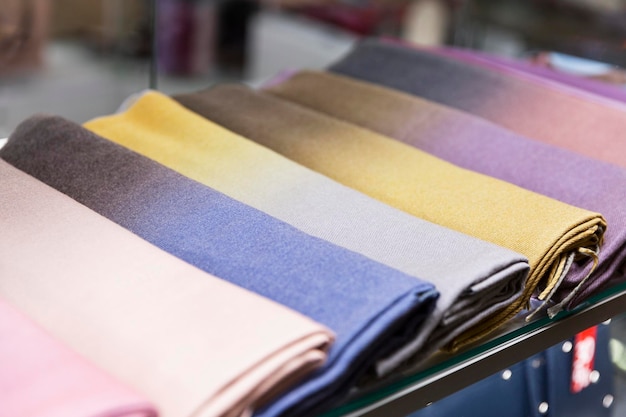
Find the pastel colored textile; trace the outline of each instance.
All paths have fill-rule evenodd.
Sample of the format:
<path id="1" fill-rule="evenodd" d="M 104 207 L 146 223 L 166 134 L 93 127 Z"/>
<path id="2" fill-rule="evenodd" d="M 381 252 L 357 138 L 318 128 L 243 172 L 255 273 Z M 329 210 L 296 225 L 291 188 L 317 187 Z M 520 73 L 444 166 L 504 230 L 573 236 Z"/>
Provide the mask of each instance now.
<path id="1" fill-rule="evenodd" d="M 486 119 L 527 137 L 577 152 L 584 155 L 626 167 L 626 143 L 623 139 L 626 128 L 626 106 L 612 100 L 610 105 L 587 99 L 579 94 L 546 87 L 531 80 L 496 71 L 423 50 L 414 49 L 387 42 L 369 40 L 362 43 L 349 54 L 329 69 L 333 72 L 396 89 L 456 108 Z"/>
<path id="2" fill-rule="evenodd" d="M 272 94 L 396 139 L 460 166 L 500 179 L 569 204 L 602 213 L 609 226 L 604 235 L 604 244 L 599 256 L 599 266 L 591 277 L 571 300 L 568 307 L 573 307 L 601 289 L 612 279 L 624 280 L 626 248 L 626 194 L 614 192 L 626 188 L 626 171 L 616 166 L 591 159 L 569 151 L 525 138 L 475 116 L 410 95 L 338 75 L 319 72 L 301 72 L 282 84 L 268 90 Z M 565 277 L 560 289 L 553 298 L 557 301 L 563 300 L 580 282 L 581 274 L 573 273 Z"/>
<path id="3" fill-rule="evenodd" d="M 150 399 L 163 417 L 223 417 L 248 416 L 258 406 L 285 390 L 323 364 L 332 336 L 326 329 L 293 311 L 201 271 L 156 248 L 76 202 L 0 160 L 0 213 L 0 254 L 2 274 L 0 295 L 25 313 L 54 336 L 97 365 Z M 12 148 L 22 135 L 35 136 L 38 128 L 44 128 L 44 136 L 63 135 L 62 126 L 67 122 L 57 119 L 34 119 L 24 122 L 3 150 Z M 61 171 L 61 165 L 50 168 Z M 103 163 L 114 163 L 110 158 Z"/>
<path id="4" fill-rule="evenodd" d="M 612 85 L 591 79 L 564 73 L 542 66 L 534 65 L 529 62 L 502 57 L 481 51 L 451 47 L 427 47 L 393 38 L 383 38 L 383 42 L 426 52 L 432 54 L 450 58 L 462 62 L 483 67 L 496 72 L 501 72 L 508 76 L 523 78 L 544 88 L 554 89 L 563 93 L 574 95 L 586 100 L 595 101 L 605 105 L 613 106 L 621 104 L 614 102 L 626 100 L 626 90 Z M 286 72 L 281 78 L 287 78 L 290 74 Z M 280 82 L 280 78 L 276 77 L 275 83 Z"/>
<path id="5" fill-rule="evenodd" d="M 484 52 L 458 48 L 444 47 L 446 48 L 435 48 L 433 52 L 442 54 L 468 62 L 478 64 L 491 69 L 504 71 L 513 75 L 526 76 L 533 80 L 540 82 L 541 79 L 572 87 L 593 94 L 610 99 L 626 103 L 626 89 L 622 87 L 599 81 L 592 79 L 561 72 L 548 67 L 535 65 L 529 62 L 492 55 Z"/>
<path id="6" fill-rule="evenodd" d="M 206 117 L 279 152 L 305 165 L 400 209 L 419 217 L 517 251 L 528 257 L 531 269 L 522 297 L 471 330 L 459 344 L 471 342 L 491 331 L 519 312 L 525 306 L 536 289 L 540 289 L 545 297 L 557 287 L 575 253 L 597 250 L 606 224 L 601 215 L 565 204 L 501 181 L 460 168 L 402 143 L 267 94 L 236 85 L 222 85 L 200 94 L 213 100 L 215 110 Z"/>
<path id="7" fill-rule="evenodd" d="M 292 415 L 303 416 L 341 401 L 358 378 L 376 361 L 407 341 L 419 328 L 434 306 L 437 294 L 433 286 L 300 231 L 267 215 L 174 172 L 161 165 L 100 137 L 77 125 L 59 118 L 44 118 L 25 121 L 0 152 L 0 156 L 159 247 L 204 270 L 288 306 L 327 326 L 336 333 L 336 342 L 330 350 L 327 364 L 318 372 L 260 411 L 261 415 Z M 239 314 L 257 316 L 255 307 L 238 307 Z M 227 338 L 257 351 L 254 343 L 243 342 L 233 335 Z M 244 332 L 243 328 L 230 323 L 230 334 Z M 269 324 L 280 327 L 280 323 L 259 316 Z M 184 284 L 184 291 L 192 291 Z"/>
<path id="8" fill-rule="evenodd" d="M 136 393 L 125 387 L 56 340 L 4 301 L 0 301 L 0 417 L 156 417 L 156 412 L 152 405 Z"/>
<path id="9" fill-rule="evenodd" d="M 390 207 L 314 172 L 266 148 L 233 133 L 187 110 L 169 98 L 157 93 L 149 93 L 141 98 L 127 113 L 90 122 L 88 126 L 104 136 L 144 154 L 165 165 L 313 235 L 367 256 L 411 275 L 434 283 L 441 293 L 435 309 L 412 340 L 377 366 L 378 374 L 385 374 L 401 362 L 410 358 L 413 365 L 489 315 L 509 304 L 520 296 L 528 269 L 527 261 L 520 255 L 497 246 L 422 220 Z M 177 97 L 180 101 L 192 107 L 194 103 L 202 105 L 201 96 L 190 95 Z"/>

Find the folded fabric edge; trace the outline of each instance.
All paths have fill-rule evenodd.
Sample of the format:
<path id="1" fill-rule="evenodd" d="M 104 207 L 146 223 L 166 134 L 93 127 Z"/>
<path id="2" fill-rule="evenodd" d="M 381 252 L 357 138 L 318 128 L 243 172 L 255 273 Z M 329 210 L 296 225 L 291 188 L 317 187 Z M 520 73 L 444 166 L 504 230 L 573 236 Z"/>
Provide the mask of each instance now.
<path id="1" fill-rule="evenodd" d="M 557 285 L 562 274 L 553 266 L 561 261 L 561 256 L 577 252 L 579 248 L 585 248 L 591 250 L 602 243 L 603 234 L 606 227 L 606 222 L 600 214 L 586 219 L 578 225 L 574 227 L 553 244 L 549 252 L 542 259 L 536 269 L 536 273 L 529 277 L 523 296 L 519 299 L 519 303 L 513 304 L 493 316 L 493 323 L 500 323 L 497 328 L 515 316 L 525 308 L 529 308 L 530 299 L 537 289 L 541 281 L 546 281 L 546 287 Z M 449 353 L 454 353 L 464 346 L 474 343 L 492 331 L 483 325 L 479 325 L 469 331 L 462 337 L 448 344 L 443 350 Z"/>
<path id="2" fill-rule="evenodd" d="M 559 264 L 561 260 L 557 254 L 560 252 L 568 252 L 560 241 L 563 237 L 562 235 L 557 241 L 550 246 L 551 249 L 542 257 L 529 276 L 527 287 L 518 303 L 513 303 L 508 307 L 497 313 L 492 316 L 485 325 L 478 327 L 483 330 L 478 334 L 474 335 L 471 341 L 462 342 L 468 335 L 463 336 L 455 342 L 465 344 L 469 344 L 484 336 L 488 333 L 488 325 L 493 325 L 494 329 L 503 324 L 503 322 L 513 317 L 524 308 L 528 308 L 528 302 L 532 295 L 543 281 L 546 281 L 545 289 L 542 289 L 542 298 L 546 298 L 548 294 L 552 295 L 555 292 L 551 291 L 562 281 L 559 279 L 565 276 L 565 272 L 559 269 L 549 269 Z M 573 233 L 577 234 L 572 238 L 575 242 L 572 245 L 571 253 L 579 253 L 581 249 L 588 248 L 594 246 L 597 240 L 602 240 L 603 230 L 597 229 L 590 227 L 589 231 L 578 230 L 581 228 L 573 227 L 569 232 L 565 233 L 565 237 L 569 237 Z M 280 83 L 288 80 L 284 76 L 282 79 L 271 88 L 266 88 L 265 92 L 272 94 L 272 89 L 280 87 Z M 587 236 L 593 237 L 589 243 L 585 242 Z M 600 222 L 604 226 L 606 223 L 603 218 Z M 474 332 L 469 329 L 469 336 Z M 279 98 L 284 98 L 278 93 Z M 503 317 L 498 317 L 500 313 Z"/>
<path id="3" fill-rule="evenodd" d="M 414 367 L 433 353 L 453 341 L 464 333 L 466 329 L 474 327 L 483 321 L 477 318 L 476 322 L 471 318 L 476 317 L 475 311 L 468 312 L 469 317 L 464 313 L 462 322 L 466 325 L 459 326 L 459 320 L 450 320 L 450 316 L 446 317 L 447 311 L 442 311 L 440 320 L 432 323 L 429 329 L 423 329 L 417 333 L 412 343 L 403 346 L 392 354 L 378 361 L 376 365 L 376 372 L 379 377 L 386 376 L 399 367 Z M 516 262 L 506 266 L 483 280 L 496 279 L 497 286 L 504 287 L 512 286 L 517 289 L 494 306 L 499 310 L 520 297 L 523 290 L 523 285 L 527 278 L 529 269 L 528 262 Z M 472 294 L 472 298 L 482 298 L 483 292 L 492 292 L 492 286 L 478 286 L 479 291 Z M 461 292 L 456 300 L 469 296 Z M 505 276 L 509 279 L 497 280 L 495 276 Z M 450 305 L 454 306 L 455 302 Z"/>
<path id="4" fill-rule="evenodd" d="M 570 310 L 576 308 L 586 301 L 589 297 L 605 290 L 616 284 L 622 283 L 626 276 L 626 257 L 621 255 L 626 253 L 626 242 L 625 242 L 617 248 L 616 248 L 614 252 L 617 256 L 610 262 L 605 257 L 604 261 L 601 261 L 594 272 L 597 275 L 610 276 L 611 278 L 603 282 L 598 286 L 594 288 L 591 284 L 586 288 L 582 288 L 570 301 L 565 307 L 565 310 Z"/>
<path id="5" fill-rule="evenodd" d="M 439 293 L 430 283 L 423 283 L 390 302 L 388 306 L 370 320 L 363 330 L 346 343 L 344 348 L 335 354 L 335 358 L 286 395 L 284 401 L 278 401 L 263 408 L 258 415 L 290 415 L 307 416 L 322 412 L 340 403 L 359 378 L 369 372 L 375 371 L 374 365 L 380 357 L 384 357 L 397 348 L 399 343 L 405 343 L 409 333 L 413 334 L 422 326 L 427 316 L 434 310 Z"/>
<path id="6" fill-rule="evenodd" d="M 252 415 L 254 411 L 268 403 L 292 386 L 297 384 L 325 363 L 327 359 L 327 353 L 332 344 L 334 337 L 324 332 L 317 332 L 305 336 L 293 342 L 274 354 L 261 359 L 255 366 L 247 369 L 245 373 L 239 376 L 202 404 L 193 415 L 200 417 L 235 417 Z"/>

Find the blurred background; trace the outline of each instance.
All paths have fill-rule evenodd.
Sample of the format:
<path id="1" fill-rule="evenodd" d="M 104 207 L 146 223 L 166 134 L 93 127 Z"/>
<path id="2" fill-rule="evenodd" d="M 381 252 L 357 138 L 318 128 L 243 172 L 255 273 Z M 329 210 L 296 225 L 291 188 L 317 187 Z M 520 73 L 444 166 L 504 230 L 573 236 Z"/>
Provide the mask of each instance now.
<path id="1" fill-rule="evenodd" d="M 80 122 L 101 114 L 113 112 L 128 95 L 149 87 L 172 93 L 202 88 L 223 80 L 239 80 L 256 86 L 286 68 L 323 68 L 348 51 L 354 43 L 367 36 L 391 36 L 424 45 L 456 45 L 531 60 L 536 63 L 622 85 L 626 84 L 626 78 L 619 68 L 626 66 L 626 0 L 294 0 L 0 0 L 0 137 L 7 136 L 21 120 L 35 112 L 52 112 Z"/>

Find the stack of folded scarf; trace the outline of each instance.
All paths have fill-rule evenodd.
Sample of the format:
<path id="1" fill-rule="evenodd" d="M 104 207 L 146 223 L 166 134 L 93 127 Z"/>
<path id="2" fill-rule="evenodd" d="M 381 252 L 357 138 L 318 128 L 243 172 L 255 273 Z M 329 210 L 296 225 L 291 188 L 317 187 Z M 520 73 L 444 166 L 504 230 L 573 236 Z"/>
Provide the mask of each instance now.
<path id="1" fill-rule="evenodd" d="M 539 72 L 490 57 L 452 49 L 418 49 L 389 40 L 367 40 L 327 71 L 303 71 L 282 75 L 260 90 L 228 84 L 171 98 L 152 90 L 138 95 L 120 113 L 96 118 L 81 126 L 57 116 L 35 115 L 21 123 L 0 151 L 0 337 L 11 342 L 0 344 L 0 416 L 154 417 L 314 416 L 345 401 L 361 388 L 419 369 L 440 349 L 452 353 L 485 340 L 517 316 L 555 315 L 578 307 L 608 287 L 625 280 L 626 196 L 616 191 L 626 187 L 626 162 L 619 137 L 626 128 L 626 108 L 610 90 Z M 532 372 L 515 382 L 527 392 Z"/>
<path id="2" fill-rule="evenodd" d="M 331 67 L 331 71 L 396 89 L 465 111 L 491 121 L 522 135 L 618 165 L 626 166 L 621 137 L 626 130 L 625 105 L 617 101 L 594 99 L 594 95 L 562 88 L 513 74 L 487 68 L 482 65 L 462 61 L 445 54 L 407 47 L 392 42 L 371 40 L 363 43 L 342 60 Z"/>
<path id="3" fill-rule="evenodd" d="M 482 321 L 493 312 L 514 302 L 521 295 L 528 268 L 526 260 L 520 255 L 499 247 L 406 214 L 380 203 L 293 162 L 266 148 L 233 133 L 187 110 L 165 96 L 152 92 L 143 96 L 125 113 L 90 122 L 87 126 L 110 139 L 144 154 L 192 178 L 281 219 L 306 232 L 365 255 L 409 274 L 436 284 L 441 294 L 436 307 L 412 340 L 377 365 L 377 372 L 382 375 L 411 356 L 413 363 L 459 337 L 465 330 Z M 442 249 L 447 255 L 442 258 Z"/>
<path id="4" fill-rule="evenodd" d="M 626 241 L 626 218 L 621 214 L 626 204 L 626 194 L 610 192 L 626 187 L 626 171 L 610 164 L 588 159 L 572 152 L 525 138 L 478 117 L 410 95 L 333 74 L 317 72 L 303 72 L 280 85 L 268 90 L 272 94 L 372 130 L 403 142 L 465 168 L 497 178 L 566 203 L 602 213 L 610 226 L 604 234 L 604 245 L 599 254 L 599 264 L 592 279 L 584 283 L 568 303 L 569 308 L 575 306 L 603 287 L 624 268 Z M 564 300 L 578 284 L 575 273 L 566 277 L 554 299 Z"/>
<path id="5" fill-rule="evenodd" d="M 454 341 L 453 348 L 475 341 L 516 315 L 525 307 L 536 290 L 540 290 L 542 298 L 549 299 L 571 273 L 578 282 L 586 282 L 593 269 L 592 258 L 596 258 L 606 224 L 599 214 L 562 203 L 499 180 L 460 168 L 402 143 L 270 95 L 241 86 L 224 85 L 197 94 L 197 105 L 194 109 L 207 117 L 332 178 L 413 215 L 514 250 L 528 257 L 531 269 L 522 297 L 482 321 Z M 572 270 L 569 265 L 578 257 L 589 260 L 581 270 Z"/>
<path id="6" fill-rule="evenodd" d="M 326 326 L 337 335 L 327 362 L 320 370 L 273 404 L 297 415 L 299 408 L 311 412 L 321 405 L 329 406 L 343 398 L 369 366 L 410 340 L 434 307 L 437 295 L 432 285 L 314 237 L 307 235 L 280 221 L 187 178 L 131 151 L 97 136 L 78 125 L 58 117 L 34 117 L 21 124 L 1 151 L 2 158 L 24 171 L 52 186 L 160 248 L 205 271 L 287 306 Z M 231 305 L 235 312 L 262 319 L 253 306 L 246 307 Z M 254 344 L 233 337 L 228 340 L 254 350 Z M 224 322 L 233 331 L 242 332 L 242 325 Z M 191 287 L 181 282 L 180 291 L 190 291 Z M 220 321 L 220 314 L 214 314 L 209 322 Z M 215 293 L 214 297 L 228 302 L 228 298 Z M 273 320 L 266 320 L 267 325 L 281 326 Z M 209 297 L 205 295 L 205 303 L 212 304 Z M 199 323 L 189 329 L 200 330 Z"/>
<path id="7" fill-rule="evenodd" d="M 0 160 L 0 209 L 2 269 L 0 291 L 3 298 L 30 316 L 53 336 L 153 402 L 161 416 L 221 416 L 246 415 L 323 364 L 332 338 L 330 332 L 318 324 L 288 309 L 203 272 L 167 254 L 67 197 Z M 93 376 L 83 380 L 84 385 L 92 379 L 100 385 L 84 386 L 85 392 L 74 394 L 88 402 L 102 388 L 101 401 L 133 404 L 131 396 L 120 389 L 115 390 Z M 50 385 L 61 370 L 50 369 Z M 66 368 L 68 384 L 74 376 L 72 367 Z"/>

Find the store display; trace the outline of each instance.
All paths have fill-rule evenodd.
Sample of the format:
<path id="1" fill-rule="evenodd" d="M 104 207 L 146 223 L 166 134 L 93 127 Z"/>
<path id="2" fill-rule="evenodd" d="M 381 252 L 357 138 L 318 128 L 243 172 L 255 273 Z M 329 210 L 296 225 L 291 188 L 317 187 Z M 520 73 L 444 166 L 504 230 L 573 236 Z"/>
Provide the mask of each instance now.
<path id="1" fill-rule="evenodd" d="M 116 142 L 129 147 L 189 177 L 286 222 L 305 232 L 362 254 L 413 276 L 434 283 L 441 293 L 434 311 L 429 315 L 412 340 L 377 366 L 377 374 L 387 374 L 395 366 L 408 359 L 413 366 L 491 313 L 509 304 L 520 296 L 528 270 L 527 261 L 520 255 L 500 247 L 433 224 L 394 209 L 312 171 L 268 149 L 223 128 L 197 115 L 160 93 L 150 92 L 142 96 L 124 113 L 89 122 L 87 126 Z M 194 95 L 175 97 L 188 105 L 194 101 Z M 446 257 L 442 259 L 441 253 L 445 246 Z"/>
<path id="2" fill-rule="evenodd" d="M 340 402 L 359 378 L 375 362 L 400 346 L 412 337 L 434 307 L 438 294 L 432 285 L 372 261 L 367 258 L 305 234 L 290 226 L 207 187 L 186 178 L 136 153 L 98 136 L 78 125 L 60 118 L 40 117 L 23 122 L 0 152 L 2 159 L 50 185 L 164 250 L 205 271 L 276 301 L 317 321 L 336 333 L 336 340 L 329 352 L 328 361 L 318 372 L 258 412 L 259 415 L 309 415 Z M 257 316 L 255 309 L 248 307 L 235 308 L 241 314 Z M 241 331 L 240 326 L 230 325 L 231 331 Z M 278 326 L 265 318 L 268 325 Z M 254 343 L 246 343 L 253 350 Z"/>
<path id="3" fill-rule="evenodd" d="M 272 94 L 396 139 L 462 167 L 503 180 L 527 189 L 575 206 L 602 213 L 609 226 L 604 235 L 603 249 L 598 253 L 598 266 L 587 282 L 578 289 L 580 274 L 568 274 L 553 297 L 557 301 L 568 299 L 567 307 L 571 309 L 612 283 L 626 279 L 621 272 L 625 267 L 626 233 L 626 218 L 621 214 L 626 204 L 626 195 L 614 191 L 626 188 L 626 171 L 616 166 L 581 156 L 575 153 L 522 137 L 487 121 L 458 110 L 393 90 L 330 73 L 314 72 L 301 72 L 282 84 L 265 90 Z M 581 267 L 574 263 L 573 269 Z"/>
<path id="4" fill-rule="evenodd" d="M 624 361 L 620 320 L 600 322 L 625 311 L 626 285 L 625 148 L 626 115 L 625 71 L 598 60 L 618 62 L 621 38 L 611 35 L 561 42 L 578 28 L 547 24 L 569 20 L 570 8 L 540 9 L 512 4 L 443 4 L 451 19 L 437 30 L 441 40 L 531 58 L 536 65 L 451 46 L 425 47 L 434 27 L 425 25 L 418 45 L 390 37 L 363 40 L 306 18 L 314 15 L 290 2 L 219 4 L 206 0 L 158 0 L 147 6 L 142 0 L 97 8 L 24 6 L 13 0 L 0 24 L 7 67 L 15 69 L 16 50 L 29 36 L 46 40 L 38 52 L 51 64 L 26 72 L 4 71 L 7 95 L 3 103 L 6 122 L 0 149 L 0 417 L 407 417 L 449 416 L 482 417 L 616 417 L 624 414 L 620 400 L 623 375 L 612 370 Z M 410 6 L 403 19 L 389 19 L 394 9 L 382 5 L 381 36 L 410 33 L 408 22 L 427 19 Z M 222 48 L 234 34 L 248 51 Z M 75 120 L 41 114 L 23 118 L 45 107 Z M 86 120 L 115 108 L 127 96 L 117 113 Z M 180 94 L 201 84 L 212 88 Z M 148 85 L 176 95 L 141 89 Z M 49 37 L 35 33 L 50 25 Z M 79 91 L 89 100 L 70 100 Z M 241 80 L 245 85 L 213 83 Z M 606 15 L 605 24 L 620 20 Z M 103 94 L 83 94 L 96 88 Z"/>
<path id="5" fill-rule="evenodd" d="M 526 78 L 521 78 L 458 61 L 449 57 L 387 42 L 371 40 L 362 43 L 343 59 L 329 68 L 333 72 L 393 88 L 462 110 L 491 121 L 522 135 L 624 167 L 626 163 L 621 137 L 626 129 L 626 119 L 622 116 L 626 108 L 620 103 L 604 104 L 556 89 L 549 89 Z"/>
<path id="6" fill-rule="evenodd" d="M 583 253 L 594 257 L 606 224 L 599 214 L 564 204 L 498 180 L 462 169 L 404 144 L 269 95 L 236 85 L 223 85 L 198 93 L 203 99 L 202 115 L 332 178 L 413 215 L 517 251 L 528 257 L 531 269 L 522 297 L 470 330 L 455 342 L 454 348 L 474 341 L 497 328 L 524 308 L 535 290 L 543 291 L 542 298 L 550 298 L 552 290 L 558 288 L 564 276 L 568 274 L 569 264 L 574 256 Z M 578 274 L 581 281 L 593 270 L 596 262 L 588 262 L 586 269 Z"/>
<path id="7" fill-rule="evenodd" d="M 49 335 L 35 324 L 4 301 L 0 300 L 0 373 L 0 416 L 83 417 L 88 416 L 117 417 L 156 417 L 156 410 L 148 401 L 88 362 Z"/>
<path id="8" fill-rule="evenodd" d="M 155 404 L 161 417 L 174 417 L 196 415 L 221 417 L 246 415 L 319 367 L 324 363 L 332 335 L 321 326 L 292 311 L 200 271 L 156 248 L 76 202 L 0 160 L 0 202 L 2 237 L 0 244 L 3 271 L 0 286 L 0 296 L 25 313 L 49 332 L 98 366 L 143 394 Z M 45 136 L 64 135 L 63 122 L 57 119 L 34 118 L 21 125 L 14 137 L 35 132 L 38 127 L 44 127 Z"/>

